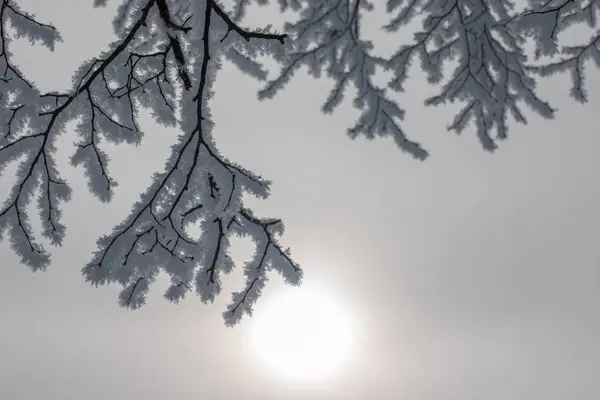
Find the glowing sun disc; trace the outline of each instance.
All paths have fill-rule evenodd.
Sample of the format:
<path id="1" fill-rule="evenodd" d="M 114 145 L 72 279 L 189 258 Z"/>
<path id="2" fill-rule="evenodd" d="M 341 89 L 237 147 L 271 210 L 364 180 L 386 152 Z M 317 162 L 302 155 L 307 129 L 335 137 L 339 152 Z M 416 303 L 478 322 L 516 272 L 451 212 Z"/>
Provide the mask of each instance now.
<path id="1" fill-rule="evenodd" d="M 354 340 L 354 325 L 352 319 L 341 305 L 324 292 L 314 291 L 303 287 L 264 299 L 265 304 L 256 310 L 253 318 L 250 335 L 252 344 L 260 359 L 276 373 L 289 378 L 314 379 L 326 377 L 342 367 L 348 356 Z"/>

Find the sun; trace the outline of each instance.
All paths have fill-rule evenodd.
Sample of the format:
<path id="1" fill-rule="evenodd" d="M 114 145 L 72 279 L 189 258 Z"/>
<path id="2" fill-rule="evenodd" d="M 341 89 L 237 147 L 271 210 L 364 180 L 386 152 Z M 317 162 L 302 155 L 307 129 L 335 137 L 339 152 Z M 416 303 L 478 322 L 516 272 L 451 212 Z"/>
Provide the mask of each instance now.
<path id="1" fill-rule="evenodd" d="M 315 380 L 328 377 L 342 368 L 349 357 L 355 340 L 355 324 L 353 319 L 343 306 L 324 290 L 311 290 L 303 286 L 297 289 L 291 289 L 265 299 L 265 304 L 256 310 L 252 319 L 250 337 L 252 346 L 261 360 L 277 374 L 286 378 Z"/>

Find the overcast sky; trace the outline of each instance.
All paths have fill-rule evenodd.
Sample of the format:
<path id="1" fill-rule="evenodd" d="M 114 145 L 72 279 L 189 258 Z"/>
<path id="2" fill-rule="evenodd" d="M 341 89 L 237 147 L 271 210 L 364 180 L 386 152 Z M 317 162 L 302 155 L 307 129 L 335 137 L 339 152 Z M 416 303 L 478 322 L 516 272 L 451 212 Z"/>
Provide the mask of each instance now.
<path id="1" fill-rule="evenodd" d="M 300 74 L 276 100 L 259 103 L 254 95 L 261 85 L 227 66 L 220 73 L 212 106 L 218 143 L 225 155 L 273 181 L 272 196 L 266 201 L 250 201 L 259 214 L 282 217 L 287 229 L 282 239 L 305 269 L 306 284 L 326 287 L 355 315 L 360 324 L 360 339 L 346 366 L 332 381 L 302 385 L 278 380 L 263 367 L 248 346 L 248 319 L 232 330 L 223 325 L 221 315 L 228 294 L 209 307 L 193 297 L 174 307 L 162 299 L 162 287 L 154 287 L 146 307 L 133 313 L 116 306 L 117 288 L 90 289 L 79 274 L 98 238 L 120 221 L 167 156 L 176 132 L 158 127 L 145 117 L 146 140 L 140 148 L 124 147 L 113 151 L 112 171 L 120 171 L 118 192 L 113 204 L 103 205 L 87 194 L 81 170 L 64 172 L 76 189 L 73 201 L 64 208 L 68 232 L 64 247 L 53 251 L 53 264 L 46 273 L 32 274 L 2 242 L 0 252 L 0 398 L 10 400 L 74 400 L 169 399 L 260 400 L 284 399 L 537 400 L 591 399 L 599 397 L 600 338 L 600 247 L 597 243 L 600 226 L 600 138 L 597 131 L 600 102 L 600 74 L 590 69 L 590 103 L 577 106 L 567 98 L 568 82 L 564 79 L 544 80 L 540 91 L 561 109 L 553 122 L 531 116 L 529 126 L 511 126 L 510 137 L 493 156 L 482 151 L 472 128 L 459 137 L 444 130 L 452 117 L 451 108 L 424 108 L 420 102 L 430 90 L 421 79 L 412 80 L 402 101 L 407 111 L 405 130 L 432 152 L 429 160 L 421 163 L 400 152 L 390 140 L 352 141 L 343 133 L 357 115 L 348 103 L 333 116 L 321 116 L 318 110 L 330 84 Z M 18 1 L 61 30 L 65 42 L 54 53 L 20 42 L 15 45 L 16 59 L 24 72 L 44 90 L 67 88 L 75 66 L 98 53 L 110 39 L 113 8 L 92 10 L 92 0 Z M 292 291 L 273 278 L 257 308 L 274 293 Z M 64 135 L 61 163 L 67 169 L 73 132 Z M 249 245 L 238 243 L 234 253 L 239 261 L 248 256 Z M 11 175 L 0 178 L 0 193 L 6 192 Z M 236 289 L 240 275 L 230 278 L 224 289 Z M 277 15 L 264 13 L 264 22 Z"/>

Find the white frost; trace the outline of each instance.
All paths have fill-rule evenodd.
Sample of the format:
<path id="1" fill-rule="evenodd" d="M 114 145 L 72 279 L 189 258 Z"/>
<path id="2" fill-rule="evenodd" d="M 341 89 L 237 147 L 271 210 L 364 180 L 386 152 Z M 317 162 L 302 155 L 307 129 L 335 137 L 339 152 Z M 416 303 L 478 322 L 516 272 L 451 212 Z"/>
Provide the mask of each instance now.
<path id="1" fill-rule="evenodd" d="M 126 219 L 98 241 L 98 248 L 83 271 L 86 280 L 94 285 L 117 283 L 123 287 L 118 300 L 123 307 L 140 308 L 157 276 L 162 270 L 172 278 L 164 298 L 177 303 L 193 290 L 206 303 L 220 294 L 222 276 L 235 268 L 229 252 L 231 234 L 251 238 L 256 246 L 253 258 L 244 265 L 245 285 L 233 294 L 224 316 L 227 325 L 235 324 L 246 314 L 250 314 L 266 283 L 268 271 L 275 270 L 290 284 L 300 284 L 302 271 L 279 241 L 284 229 L 281 220 L 257 217 L 243 202 L 245 192 L 264 199 L 268 196 L 270 182 L 228 159 L 216 147 L 210 109 L 214 82 L 223 61 L 228 61 L 253 78 L 267 81 L 258 98 L 272 98 L 290 81 L 297 70 L 304 67 L 316 78 L 327 75 L 335 85 L 321 108 L 324 113 L 334 113 L 351 85 L 357 90 L 353 103 L 360 116 L 348 130 L 349 136 L 391 136 L 399 148 L 420 160 L 429 155 L 401 126 L 405 111 L 391 96 L 403 90 L 411 65 L 417 56 L 430 84 L 439 86 L 439 93 L 426 100 L 426 107 L 458 102 L 462 107 L 447 128 L 460 133 L 472 124 L 484 150 L 496 150 L 499 141 L 508 137 L 508 117 L 526 124 L 524 105 L 545 118 L 552 118 L 555 110 L 536 94 L 536 77 L 568 72 L 573 80 L 572 96 L 578 101 L 587 101 L 584 64 L 591 61 L 600 67 L 600 35 L 563 47 L 560 40 L 568 27 L 583 23 L 597 32 L 600 0 L 530 0 L 526 8 L 517 11 L 510 0 L 389 0 L 379 3 L 362 0 L 235 0 L 231 13 L 215 0 L 122 0 L 113 24 L 117 37 L 107 51 L 82 64 L 74 73 L 72 89 L 66 93 L 41 93 L 12 62 L 11 40 L 20 36 L 51 49 L 61 39 L 57 30 L 19 7 L 17 0 L 0 0 L 0 174 L 10 162 L 19 161 L 17 178 L 0 210 L 0 240 L 7 237 L 13 249 L 32 270 L 47 268 L 51 255 L 33 234 L 27 206 L 36 199 L 43 237 L 60 246 L 67 230 L 61 222 L 62 203 L 71 199 L 71 190 L 57 169 L 55 142 L 69 120 L 77 120 L 77 148 L 71 159 L 72 165 L 83 167 L 90 191 L 101 200 L 110 202 L 116 182 L 104 142 L 139 144 L 144 135 L 137 123 L 138 108 L 148 108 L 158 123 L 178 128 L 180 133 L 163 170 L 154 174 L 152 184 L 142 193 Z M 361 30 L 364 15 L 373 11 L 384 4 L 388 21 L 382 21 L 382 29 L 392 36 L 415 19 L 425 17 L 413 40 L 398 40 L 398 49 L 388 58 L 379 57 Z M 295 10 L 298 18 L 285 26 L 283 35 L 268 26 L 248 30 L 240 24 L 248 7 L 277 3 L 282 10 Z M 260 59 L 266 55 L 281 64 L 279 74 L 271 81 Z M 375 71 L 384 68 L 392 74 L 385 88 L 374 84 Z M 529 37 L 535 39 L 536 51 L 531 55 L 524 49 Z M 108 0 L 94 0 L 94 6 L 105 6 Z M 193 224 L 200 230 L 200 235 L 189 233 Z"/>

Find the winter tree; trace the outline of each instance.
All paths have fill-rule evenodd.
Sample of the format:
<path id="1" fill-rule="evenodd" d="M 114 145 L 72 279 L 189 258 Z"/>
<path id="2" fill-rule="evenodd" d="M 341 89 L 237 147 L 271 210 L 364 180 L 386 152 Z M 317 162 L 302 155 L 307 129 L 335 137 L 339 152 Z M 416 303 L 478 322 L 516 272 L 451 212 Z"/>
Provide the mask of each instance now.
<path id="1" fill-rule="evenodd" d="M 67 230 L 61 222 L 61 208 L 71 197 L 71 189 L 55 165 L 56 141 L 68 122 L 76 120 L 79 139 L 70 164 L 84 168 L 89 190 L 104 203 L 110 201 L 117 181 L 102 142 L 139 143 L 145 134 L 138 127 L 137 114 L 141 108 L 149 109 L 158 124 L 177 127 L 180 133 L 163 170 L 156 173 L 152 183 L 133 206 L 129 217 L 98 241 L 97 250 L 83 270 L 84 278 L 93 285 L 121 284 L 120 305 L 133 308 L 143 305 L 150 286 L 162 269 L 172 279 L 164 297 L 176 303 L 192 290 L 205 302 L 211 302 L 221 291 L 221 276 L 235 268 L 228 251 L 231 235 L 250 237 L 256 246 L 253 259 L 244 265 L 245 286 L 233 295 L 224 317 L 227 324 L 235 324 L 245 314 L 250 314 L 271 270 L 277 270 L 290 285 L 301 282 L 302 271 L 279 241 L 284 226 L 280 220 L 258 216 L 241 201 L 244 192 L 266 199 L 270 182 L 229 160 L 215 146 L 216 128 L 211 120 L 210 104 L 213 83 L 223 62 L 231 62 L 251 78 L 266 81 L 258 99 L 275 97 L 298 69 L 306 67 L 315 78 L 324 73 L 335 85 L 322 107 L 324 114 L 333 112 L 352 86 L 356 91 L 353 103 L 360 117 L 348 130 L 349 137 L 391 136 L 400 149 L 423 161 L 429 154 L 401 128 L 404 111 L 393 95 L 402 91 L 412 62 L 418 59 L 429 83 L 438 86 L 439 93 L 425 101 L 425 107 L 457 102 L 462 106 L 447 128 L 458 133 L 472 126 L 484 150 L 493 151 L 507 135 L 509 119 L 526 124 L 525 106 L 545 118 L 552 118 L 556 110 L 536 93 L 537 77 L 568 71 L 573 79 L 572 98 L 585 102 L 584 67 L 589 59 L 600 65 L 598 18 L 599 0 L 532 0 L 519 6 L 508 0 L 277 0 L 283 12 L 293 10 L 295 17 L 280 33 L 268 27 L 245 27 L 243 18 L 248 7 L 266 5 L 270 0 L 237 0 L 224 4 L 219 0 L 123 0 L 113 21 L 116 38 L 107 51 L 86 62 L 74 73 L 71 91 L 42 93 L 21 72 L 11 58 L 11 39 L 23 37 L 52 49 L 61 38 L 55 26 L 37 19 L 34 10 L 21 9 L 18 0 L 0 0 L 0 174 L 9 163 L 18 162 L 18 176 L 0 209 L 0 238 L 5 237 L 24 264 L 35 270 L 44 270 L 50 263 L 49 251 L 32 230 L 31 218 L 39 218 L 43 228 L 41 235 L 59 247 Z M 361 19 L 375 7 L 385 7 L 388 18 L 380 24 L 398 46 L 392 57 L 380 57 L 361 31 Z M 568 28 L 587 24 L 593 37 L 568 47 L 560 42 Z M 265 56 L 277 61 L 281 68 L 270 76 L 261 62 Z M 387 86 L 376 85 L 373 77 L 383 70 L 390 78 Z M 399 31 L 410 23 L 418 27 L 412 41 Z M 201 235 L 195 238 L 188 232 L 191 226 L 200 227 Z M 36 200 L 36 215 L 31 215 L 28 206 Z M 103 6 L 107 0 L 95 0 L 95 6 Z"/>

